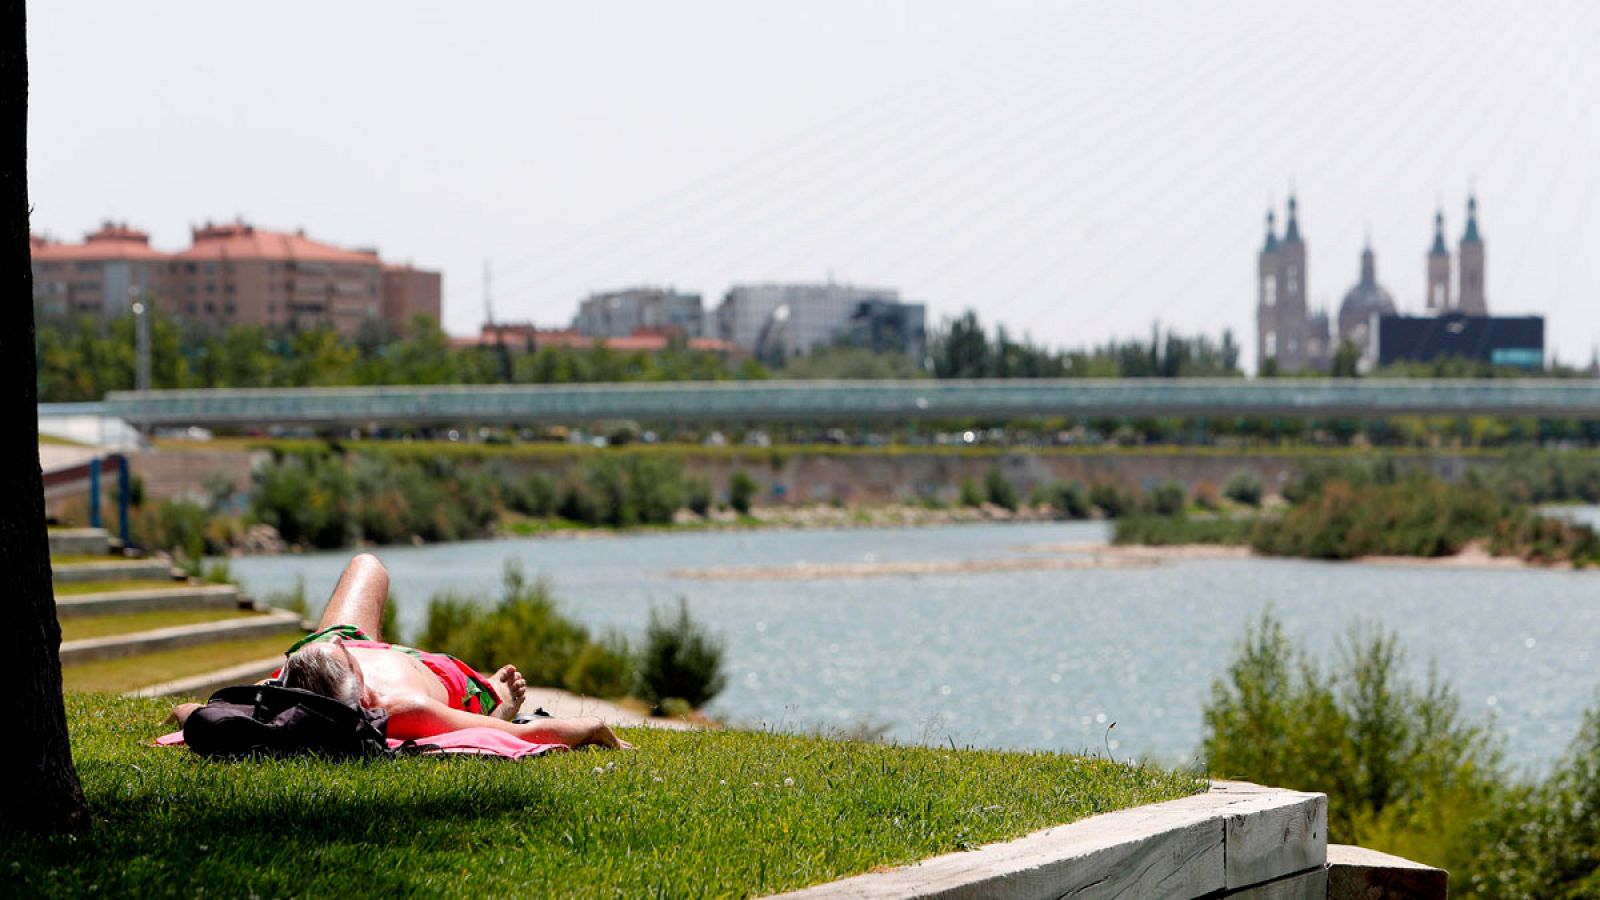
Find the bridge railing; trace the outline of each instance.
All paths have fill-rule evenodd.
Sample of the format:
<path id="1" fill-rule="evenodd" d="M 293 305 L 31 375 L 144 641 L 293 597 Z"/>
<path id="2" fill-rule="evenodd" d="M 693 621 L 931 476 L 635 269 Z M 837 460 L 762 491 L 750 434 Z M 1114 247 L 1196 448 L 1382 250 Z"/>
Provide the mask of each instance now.
<path id="1" fill-rule="evenodd" d="M 1600 381 L 1562 380 L 1063 379 L 999 380 L 804 381 L 550 385 L 434 386 L 112 392 L 101 405 L 105 414 L 146 426 L 246 426 L 268 424 L 564 424 L 623 419 L 650 421 L 801 421 L 877 419 L 930 419 L 975 416 L 1044 416 L 1380 418 L 1398 415 L 1451 415 L 1600 419 Z"/>

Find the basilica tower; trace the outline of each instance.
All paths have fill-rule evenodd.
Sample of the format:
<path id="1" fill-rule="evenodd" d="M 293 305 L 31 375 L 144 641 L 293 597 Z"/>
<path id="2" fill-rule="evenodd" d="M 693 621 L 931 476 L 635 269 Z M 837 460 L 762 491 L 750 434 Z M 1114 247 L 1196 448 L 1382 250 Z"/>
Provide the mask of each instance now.
<path id="1" fill-rule="evenodd" d="M 1450 254 L 1445 243 L 1443 212 L 1437 210 L 1435 218 L 1435 233 L 1432 245 L 1427 256 L 1427 290 L 1425 303 L 1428 313 L 1441 314 L 1450 311 L 1450 289 L 1449 285 L 1451 268 Z"/>
<path id="2" fill-rule="evenodd" d="M 1257 362 L 1258 370 L 1269 360 L 1276 360 L 1279 354 L 1280 327 L 1278 315 L 1279 309 L 1279 262 L 1278 257 L 1280 245 L 1275 232 L 1275 215 L 1270 209 L 1266 215 L 1266 234 L 1264 244 L 1258 256 L 1257 351 Z"/>
<path id="3" fill-rule="evenodd" d="M 1485 294 L 1485 254 L 1484 243 L 1480 236 L 1476 216 L 1476 196 L 1469 196 L 1467 208 L 1467 225 L 1459 244 L 1458 257 L 1459 275 L 1458 308 L 1461 313 L 1474 316 L 1487 316 L 1488 312 Z"/>
<path id="4" fill-rule="evenodd" d="M 1310 316 L 1307 309 L 1306 246 L 1300 231 L 1296 198 L 1291 195 L 1288 201 L 1286 228 L 1281 240 L 1274 234 L 1274 216 L 1268 212 L 1266 241 L 1258 257 L 1257 354 L 1258 366 L 1273 359 L 1281 372 L 1295 372 L 1325 366 L 1327 353 L 1328 327 L 1325 315 Z"/>

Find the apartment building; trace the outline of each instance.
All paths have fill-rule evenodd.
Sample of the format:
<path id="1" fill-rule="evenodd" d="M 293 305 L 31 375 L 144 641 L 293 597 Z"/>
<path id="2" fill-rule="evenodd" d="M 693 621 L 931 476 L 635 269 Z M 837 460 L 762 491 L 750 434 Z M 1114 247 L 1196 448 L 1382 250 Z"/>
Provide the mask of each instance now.
<path id="1" fill-rule="evenodd" d="M 32 241 L 35 306 L 41 317 L 72 315 L 122 316 L 135 296 L 147 297 L 154 307 L 189 324 L 219 327 L 246 324 L 275 328 L 332 326 L 342 334 L 351 336 L 367 322 L 378 320 L 399 323 L 418 314 L 440 316 L 442 284 L 439 272 L 383 263 L 376 251 L 346 249 L 310 238 L 302 231 L 287 232 L 262 229 L 243 221 L 193 227 L 190 247 L 171 253 L 150 247 L 148 235 L 123 223 L 107 223 L 76 245 L 35 236 Z"/>

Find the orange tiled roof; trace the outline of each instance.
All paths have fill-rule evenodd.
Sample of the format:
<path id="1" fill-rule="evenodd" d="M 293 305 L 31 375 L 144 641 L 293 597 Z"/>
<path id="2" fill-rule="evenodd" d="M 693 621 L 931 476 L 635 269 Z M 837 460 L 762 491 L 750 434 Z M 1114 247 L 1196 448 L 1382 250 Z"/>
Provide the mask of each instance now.
<path id="1" fill-rule="evenodd" d="M 178 259 L 264 260 L 362 264 L 378 264 L 377 254 L 371 251 L 349 250 L 307 238 L 303 232 L 281 232 L 259 229 L 242 221 L 217 225 L 210 224 L 193 230 L 193 246 L 174 255 Z"/>
<path id="2" fill-rule="evenodd" d="M 44 236 L 30 235 L 30 248 L 33 260 L 41 262 L 116 260 L 166 260 L 171 258 L 171 254 L 150 247 L 147 233 L 130 227 L 126 222 L 118 223 L 105 221 L 99 230 L 87 234 L 83 244 L 69 244 L 56 241 Z"/>
<path id="3" fill-rule="evenodd" d="M 526 324 L 484 326 L 480 335 L 450 338 L 450 344 L 456 348 L 493 346 L 502 341 L 512 347 L 531 340 L 535 347 L 562 347 L 589 350 L 602 341 L 568 329 L 542 329 Z M 671 339 L 669 334 L 642 331 L 628 336 L 602 339 L 608 349 L 623 352 L 659 352 L 666 349 Z M 685 342 L 688 349 L 706 352 L 731 353 L 737 348 L 731 342 L 710 338 L 690 338 Z"/>

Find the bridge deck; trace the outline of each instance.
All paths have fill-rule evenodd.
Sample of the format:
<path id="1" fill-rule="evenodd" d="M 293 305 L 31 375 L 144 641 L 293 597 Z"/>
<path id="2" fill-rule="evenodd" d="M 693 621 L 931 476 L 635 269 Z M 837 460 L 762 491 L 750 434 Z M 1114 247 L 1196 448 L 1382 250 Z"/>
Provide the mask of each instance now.
<path id="1" fill-rule="evenodd" d="M 612 420 L 671 421 L 810 421 L 928 419 L 974 416 L 1045 416 L 1377 418 L 1398 415 L 1460 415 L 1600 419 L 1600 381 L 1561 380 L 1061 379 L 1053 380 L 648 383 L 640 384 L 451 386 L 113 392 L 99 405 L 104 414 L 148 426 L 245 426 L 265 424 L 562 424 Z"/>

